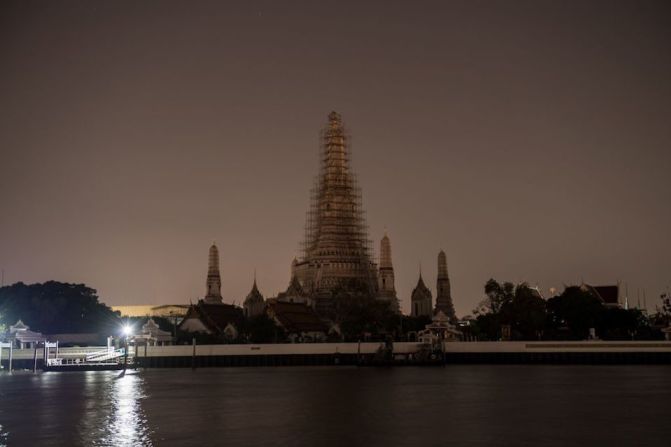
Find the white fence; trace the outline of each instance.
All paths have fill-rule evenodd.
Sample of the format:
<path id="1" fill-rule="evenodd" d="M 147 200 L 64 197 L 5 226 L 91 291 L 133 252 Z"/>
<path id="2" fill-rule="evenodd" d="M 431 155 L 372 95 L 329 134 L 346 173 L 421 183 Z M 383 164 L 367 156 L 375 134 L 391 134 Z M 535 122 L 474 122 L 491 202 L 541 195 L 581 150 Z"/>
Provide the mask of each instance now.
<path id="1" fill-rule="evenodd" d="M 586 341 L 568 342 L 560 341 L 556 342 L 444 342 L 444 352 L 449 353 L 512 353 L 593 352 L 671 352 L 671 341 L 653 341 L 649 342 L 633 341 Z M 258 355 L 298 355 L 349 354 L 373 354 L 380 347 L 382 343 L 306 343 L 304 344 L 240 344 L 196 345 L 196 356 L 235 356 Z M 179 345 L 175 346 L 146 346 L 146 357 L 192 357 L 194 350 L 193 345 Z M 83 358 L 93 353 L 108 349 L 105 346 L 81 348 L 59 348 L 59 357 L 64 359 Z M 394 342 L 394 353 L 408 353 L 417 351 L 419 345 L 416 343 Z M 14 359 L 32 359 L 34 354 L 33 349 L 14 349 L 13 354 Z M 145 345 L 129 349 L 129 355 L 145 356 Z M 3 351 L 3 361 L 7 360 L 7 353 Z M 41 349 L 38 349 L 38 358 L 41 358 Z"/>

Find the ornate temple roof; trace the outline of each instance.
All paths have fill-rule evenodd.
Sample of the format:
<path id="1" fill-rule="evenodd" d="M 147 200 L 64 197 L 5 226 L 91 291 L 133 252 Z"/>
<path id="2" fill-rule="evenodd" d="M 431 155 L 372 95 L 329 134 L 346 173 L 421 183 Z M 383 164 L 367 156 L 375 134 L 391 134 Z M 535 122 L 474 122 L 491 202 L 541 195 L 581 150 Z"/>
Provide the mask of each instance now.
<path id="1" fill-rule="evenodd" d="M 434 315 L 432 318 L 432 322 L 441 324 L 444 323 L 449 323 L 449 319 L 447 315 L 441 310 L 438 310 Z"/>
<path id="2" fill-rule="evenodd" d="M 587 284 L 583 283 L 580 287 L 581 289 L 590 293 L 593 295 L 603 303 L 607 305 L 619 305 L 619 285 L 605 286 L 594 286 Z"/>
<path id="3" fill-rule="evenodd" d="M 421 300 L 432 297 L 432 293 L 425 284 L 422 277 L 421 272 L 416 286 L 413 290 L 411 297 L 412 300 Z"/>
<path id="4" fill-rule="evenodd" d="M 20 318 L 15 324 L 10 326 L 10 333 L 14 333 L 18 331 L 24 331 L 29 330 L 29 326 L 27 326 Z"/>
<path id="5" fill-rule="evenodd" d="M 142 326 L 141 335 L 148 336 L 162 342 L 165 341 L 172 341 L 172 334 L 159 328 L 158 324 L 151 318 Z"/>
<path id="6" fill-rule="evenodd" d="M 253 285 L 251 290 L 247 296 L 244 301 L 244 304 L 248 304 L 261 302 L 265 301 L 263 296 L 258 289 L 256 279 L 254 279 Z"/>
<path id="7" fill-rule="evenodd" d="M 323 332 L 328 333 L 328 327 L 317 315 L 312 308 L 304 304 L 284 302 L 276 300 L 268 300 L 268 308 L 270 316 L 275 318 L 275 319 L 287 333 Z"/>
<path id="8" fill-rule="evenodd" d="M 301 285 L 296 276 L 292 276 L 290 283 L 285 293 L 288 296 L 303 296 L 305 293 Z"/>
<path id="9" fill-rule="evenodd" d="M 5 338 L 9 340 L 15 340 L 24 343 L 33 343 L 40 342 L 45 340 L 45 336 L 39 332 L 35 332 L 31 331 L 29 327 L 19 319 L 16 324 L 10 326 L 9 331 L 3 335 L 0 333 L 0 339 Z"/>
<path id="10" fill-rule="evenodd" d="M 194 318 L 199 319 L 211 332 L 219 334 L 223 332 L 226 327 L 229 323 L 237 327 L 241 327 L 244 320 L 242 309 L 236 306 L 227 304 L 208 304 L 201 300 L 197 304 L 191 305 L 184 319 L 180 325 L 189 319 Z"/>
<path id="11" fill-rule="evenodd" d="M 299 279 L 294 275 L 292 275 L 289 286 L 287 287 L 286 291 L 279 293 L 277 297 L 278 301 L 287 301 L 291 298 L 303 298 L 307 296 L 306 292 L 301 285 Z"/>

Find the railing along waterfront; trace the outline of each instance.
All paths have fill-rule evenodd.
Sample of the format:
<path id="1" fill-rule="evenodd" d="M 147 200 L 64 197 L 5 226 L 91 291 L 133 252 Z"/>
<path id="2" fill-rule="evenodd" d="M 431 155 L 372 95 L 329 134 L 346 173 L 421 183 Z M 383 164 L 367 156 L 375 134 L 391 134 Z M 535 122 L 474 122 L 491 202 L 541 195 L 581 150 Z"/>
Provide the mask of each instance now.
<path id="1" fill-rule="evenodd" d="M 382 346 L 380 342 L 360 343 L 253 344 L 185 345 L 163 346 L 142 346 L 130 347 L 128 356 L 134 358 L 134 366 L 145 367 L 257 366 L 265 365 L 358 364 L 362 358 L 372 358 Z M 442 350 L 446 363 L 663 363 L 671 363 L 671 341 L 513 341 L 509 342 L 444 342 Z M 81 348 L 59 348 L 59 357 L 65 361 L 90 356 L 108 350 L 103 346 Z M 12 354 L 15 367 L 32 367 L 34 349 L 15 349 Z M 417 352 L 420 347 L 418 343 L 401 342 L 393 344 L 393 354 L 402 356 Z M 1 360 L 6 369 L 8 361 L 6 354 Z"/>

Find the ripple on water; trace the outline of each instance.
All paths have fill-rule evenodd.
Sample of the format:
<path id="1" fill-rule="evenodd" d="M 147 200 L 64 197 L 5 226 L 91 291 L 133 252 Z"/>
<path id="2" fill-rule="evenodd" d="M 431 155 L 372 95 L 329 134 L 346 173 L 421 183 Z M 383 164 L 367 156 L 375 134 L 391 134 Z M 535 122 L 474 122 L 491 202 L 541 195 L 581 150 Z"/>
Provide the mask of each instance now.
<path id="1" fill-rule="evenodd" d="M 602 445 L 634 446 L 645 445 L 668 445 L 671 427 L 664 418 L 671 396 L 671 366 L 452 365 L 444 368 L 362 368 L 332 367 L 160 369 L 131 372 L 123 376 L 116 372 L 60 373 L 0 375 L 0 446 L 51 446 L 74 445 L 92 446 L 213 445 L 241 445 L 312 446 L 374 445 L 407 446 L 444 444 L 478 446 L 501 445 L 558 447 L 568 445 L 575 447 Z"/>
<path id="2" fill-rule="evenodd" d="M 2 424 L 0 424 L 0 447 L 5 447 L 7 444 L 8 433 L 4 430 Z"/>
<path id="3" fill-rule="evenodd" d="M 144 380 L 139 373 L 129 373 L 106 377 L 104 383 L 98 383 L 98 376 L 94 375 L 87 377 L 91 383 L 87 392 L 87 397 L 90 404 L 86 408 L 84 417 L 81 422 L 79 432 L 84 444 L 95 446 L 153 446 L 150 435 L 149 422 L 141 404 L 142 400 L 146 398 L 144 390 Z"/>

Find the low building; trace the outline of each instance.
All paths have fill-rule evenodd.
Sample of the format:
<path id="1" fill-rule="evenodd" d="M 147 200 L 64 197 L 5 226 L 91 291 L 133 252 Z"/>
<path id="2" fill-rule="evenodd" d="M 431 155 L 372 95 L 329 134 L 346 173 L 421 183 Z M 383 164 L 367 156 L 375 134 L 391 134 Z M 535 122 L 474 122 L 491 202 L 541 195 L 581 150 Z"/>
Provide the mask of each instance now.
<path id="1" fill-rule="evenodd" d="M 420 331 L 418 335 L 418 341 L 421 343 L 435 344 L 444 341 L 459 341 L 461 338 L 461 333 L 455 325 L 451 323 L 450 319 L 442 310 L 438 310 L 434 315 L 430 324 L 426 325 L 424 330 Z"/>
<path id="2" fill-rule="evenodd" d="M 236 306 L 227 304 L 206 304 L 202 299 L 196 304 L 190 306 L 184 318 L 178 327 L 182 332 L 200 333 L 217 336 L 227 341 L 233 341 L 238 338 L 239 332 L 242 327 L 244 319 L 242 309 Z"/>
<path id="3" fill-rule="evenodd" d="M 293 342 L 308 342 L 325 341 L 329 330 L 328 326 L 321 320 L 313 309 L 305 304 L 280 301 L 277 299 L 268 299 L 266 311 L 269 318 L 279 327 L 284 330 L 288 338 Z"/>
<path id="4" fill-rule="evenodd" d="M 133 337 L 136 344 L 145 344 L 151 346 L 160 346 L 171 345 L 173 341 L 173 338 L 171 333 L 167 331 L 161 330 L 154 320 L 151 317 L 142 327 L 141 332 Z"/>
<path id="5" fill-rule="evenodd" d="M 36 344 L 44 342 L 46 338 L 44 335 L 38 332 L 30 331 L 30 328 L 19 319 L 16 324 L 10 326 L 9 330 L 1 338 L 6 342 L 12 343 L 15 348 L 20 349 L 34 348 Z"/>

